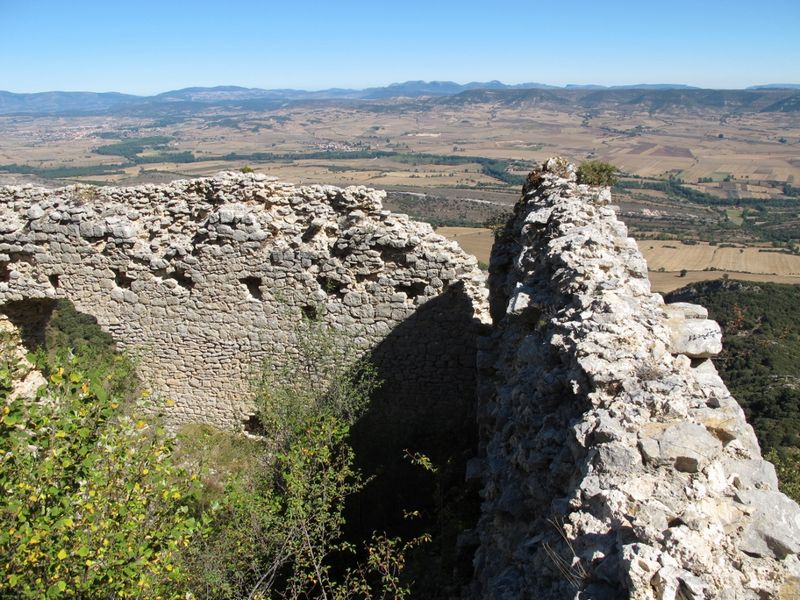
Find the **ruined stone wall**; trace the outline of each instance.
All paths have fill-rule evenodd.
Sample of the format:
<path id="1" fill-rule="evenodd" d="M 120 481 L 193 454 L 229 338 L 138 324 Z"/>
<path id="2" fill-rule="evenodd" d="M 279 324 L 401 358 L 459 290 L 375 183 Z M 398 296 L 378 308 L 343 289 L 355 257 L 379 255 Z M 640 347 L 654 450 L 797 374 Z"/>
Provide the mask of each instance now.
<path id="1" fill-rule="evenodd" d="M 530 175 L 515 215 L 492 252 L 490 281 L 494 334 L 481 343 L 479 424 L 482 436 L 482 455 L 471 463 L 470 474 L 483 480 L 483 502 L 473 597 L 496 600 L 576 598 L 703 599 L 800 598 L 800 508 L 779 491 L 773 466 L 762 459 L 755 435 L 707 357 L 720 351 L 720 330 L 702 307 L 684 304 L 665 305 L 660 295 L 650 293 L 645 261 L 610 205 L 608 193 L 576 184 L 573 166 L 554 159 Z"/>
<path id="2" fill-rule="evenodd" d="M 383 392 L 398 404 L 427 397 L 438 402 L 473 403 L 475 339 L 480 321 L 487 319 L 484 279 L 473 258 L 423 224 L 381 209 L 382 193 L 359 187 L 340 189 L 329 186 L 295 187 L 264 176 L 226 173 L 210 178 L 128 188 L 74 186 L 55 190 L 19 186 L 0 188 L 0 310 L 21 325 L 28 340 L 34 340 L 55 298 L 69 298 L 79 311 L 92 315 L 120 346 L 138 356 L 142 378 L 158 395 L 176 402 L 167 414 L 174 423 L 197 421 L 237 427 L 251 414 L 250 385 L 254 371 L 266 357 L 276 360 L 297 350 L 292 336 L 301 315 L 324 320 L 356 336 L 361 347 L 372 352 L 386 384 Z"/>
<path id="3" fill-rule="evenodd" d="M 301 315 L 323 319 L 358 336 L 360 345 L 372 354 L 385 381 L 379 410 L 371 407 L 362 427 L 377 430 L 370 443 L 405 448 L 410 435 L 419 437 L 420 447 L 467 446 L 475 392 L 475 358 L 478 362 L 480 456 L 469 464 L 468 476 L 483 481 L 483 497 L 472 597 L 498 600 L 569 598 L 700 599 L 800 598 L 800 509 L 778 491 L 774 468 L 761 458 L 756 437 L 708 359 L 720 350 L 720 331 L 701 306 L 665 303 L 650 291 L 645 261 L 608 204 L 608 192 L 577 185 L 572 166 L 554 159 L 530 176 L 514 216 L 492 254 L 490 283 L 494 332 L 479 338 L 489 312 L 482 275 L 473 259 L 423 225 L 381 209 L 382 193 L 361 188 L 295 187 L 262 176 L 227 173 L 212 178 L 133 188 L 0 188 L 0 308 L 33 344 L 56 298 L 68 298 L 140 358 L 141 376 L 162 396 L 176 401 L 169 415 L 173 422 L 200 421 L 238 427 L 252 412 L 248 394 L 251 374 L 266 356 L 276 360 L 297 350 L 293 332 Z"/>

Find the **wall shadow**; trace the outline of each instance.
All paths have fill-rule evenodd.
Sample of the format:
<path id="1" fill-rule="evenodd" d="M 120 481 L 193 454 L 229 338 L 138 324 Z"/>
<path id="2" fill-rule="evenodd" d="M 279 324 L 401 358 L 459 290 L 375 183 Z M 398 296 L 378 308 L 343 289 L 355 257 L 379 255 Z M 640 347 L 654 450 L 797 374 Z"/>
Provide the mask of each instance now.
<path id="1" fill-rule="evenodd" d="M 365 414 L 353 427 L 352 441 L 358 466 L 370 480 L 364 490 L 349 501 L 347 511 L 348 533 L 363 539 L 375 530 L 411 537 L 425 531 L 433 533 L 442 568 L 451 573 L 457 566 L 456 539 L 460 533 L 475 526 L 479 515 L 478 486 L 465 483 L 466 461 L 477 455 L 478 431 L 476 420 L 476 339 L 486 331 L 486 326 L 473 317 L 473 304 L 460 282 L 420 307 L 372 350 L 371 358 L 383 383 Z M 408 459 L 408 453 L 422 453 L 438 468 L 435 475 Z M 421 517 L 411 520 L 403 517 L 408 511 L 419 511 Z M 471 572 L 471 551 L 465 549 L 468 564 L 466 568 Z"/>
<path id="2" fill-rule="evenodd" d="M 13 301 L 0 305 L 0 313 L 4 314 L 19 331 L 23 346 L 29 351 L 33 351 L 45 345 L 46 328 L 57 305 L 57 301 L 50 299 L 28 299 L 24 300 Z"/>

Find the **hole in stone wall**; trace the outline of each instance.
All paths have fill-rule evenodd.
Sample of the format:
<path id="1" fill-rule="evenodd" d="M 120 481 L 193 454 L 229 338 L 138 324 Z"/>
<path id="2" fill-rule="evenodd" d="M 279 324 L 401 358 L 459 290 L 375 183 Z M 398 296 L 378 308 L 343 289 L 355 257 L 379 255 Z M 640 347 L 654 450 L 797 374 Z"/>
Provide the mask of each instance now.
<path id="1" fill-rule="evenodd" d="M 128 289 L 132 286 L 131 285 L 134 280 L 127 276 L 126 272 L 119 270 L 113 269 L 116 285 L 121 288 Z"/>
<path id="2" fill-rule="evenodd" d="M 12 262 L 26 263 L 30 265 L 36 265 L 36 260 L 35 256 L 29 253 L 23 252 L 9 252 L 9 256 Z"/>
<path id="3" fill-rule="evenodd" d="M 423 295 L 427 284 L 423 282 L 413 282 L 409 284 L 403 284 L 399 285 L 395 288 L 397 292 L 404 292 L 409 298 L 414 299 L 421 295 Z"/>
<path id="4" fill-rule="evenodd" d="M 55 274 L 51 274 L 47 276 L 50 283 L 53 288 L 59 288 L 60 284 L 59 275 Z"/>
<path id="5" fill-rule="evenodd" d="M 685 522 L 679 517 L 675 517 L 668 522 L 668 527 L 672 528 L 680 526 L 685 525 Z"/>
<path id="6" fill-rule="evenodd" d="M 257 300 L 263 300 L 263 295 L 260 288 L 262 282 L 261 278 L 250 276 L 248 277 L 242 278 L 238 281 L 245 285 L 251 297 Z"/>
<path id="7" fill-rule="evenodd" d="M 378 248 L 381 256 L 381 260 L 385 263 L 393 263 L 399 266 L 407 265 L 406 252 L 401 249 L 390 247 L 382 246 Z"/>
<path id="8" fill-rule="evenodd" d="M 0 263 L 0 282 L 10 282 L 10 271 L 8 263 Z"/>
<path id="9" fill-rule="evenodd" d="M 317 306 L 313 305 L 306 305 L 301 308 L 301 312 L 305 318 L 312 321 L 316 321 L 319 317 L 319 311 Z"/>
<path id="10" fill-rule="evenodd" d="M 329 294 L 341 294 L 344 284 L 340 282 L 324 276 L 320 276 L 316 278 L 322 290 Z"/>
<path id="11" fill-rule="evenodd" d="M 191 278 L 184 270 L 180 269 L 176 269 L 172 275 L 172 278 L 180 285 L 186 289 L 190 291 L 194 288 L 195 282 Z"/>
<path id="12" fill-rule="evenodd" d="M 378 273 L 371 273 L 369 274 L 356 274 L 356 280 L 358 283 L 371 282 L 377 282 L 378 278 Z"/>
<path id="13" fill-rule="evenodd" d="M 321 227 L 317 225 L 312 224 L 303 234 L 301 238 L 303 242 L 308 242 L 320 231 Z"/>
<path id="14" fill-rule="evenodd" d="M 245 432 L 249 434 L 254 435 L 262 436 L 266 434 L 266 431 L 262 423 L 257 415 L 249 415 L 243 422 L 243 427 Z"/>

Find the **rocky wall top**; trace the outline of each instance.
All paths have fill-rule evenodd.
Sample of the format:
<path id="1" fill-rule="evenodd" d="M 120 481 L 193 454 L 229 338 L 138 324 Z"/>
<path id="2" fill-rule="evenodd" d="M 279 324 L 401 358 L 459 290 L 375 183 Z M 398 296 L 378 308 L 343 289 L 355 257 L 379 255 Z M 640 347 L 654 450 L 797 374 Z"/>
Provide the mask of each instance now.
<path id="1" fill-rule="evenodd" d="M 660 295 L 651 293 L 644 258 L 609 204 L 610 192 L 577 185 L 573 166 L 553 158 L 529 177 L 513 217 L 493 251 L 490 268 L 491 305 L 496 330 L 479 351 L 482 455 L 471 464 L 471 476 L 483 478 L 483 501 L 473 596 L 495 600 L 575 598 L 700 599 L 800 598 L 800 508 L 779 491 L 773 466 L 762 459 L 755 434 L 708 358 L 720 351 L 720 329 L 702 307 L 686 304 L 665 305 Z"/>
<path id="2" fill-rule="evenodd" d="M 474 391 L 474 361 L 476 326 L 487 318 L 484 279 L 473 258 L 423 224 L 381 209 L 383 193 L 361 187 L 293 186 L 262 175 L 223 173 L 216 177 L 129 188 L 74 186 L 53 190 L 24 186 L 0 187 L 0 311 L 28 330 L 41 325 L 56 298 L 70 299 L 79 311 L 93 315 L 123 348 L 137 354 L 142 378 L 159 394 L 176 402 L 167 415 L 174 422 L 199 421 L 238 426 L 252 413 L 249 390 L 254 371 L 267 356 L 275 360 L 297 349 L 291 336 L 301 315 L 322 319 L 355 335 L 360 346 L 371 350 L 396 402 L 419 396 L 421 390 L 432 397 L 470 399 Z"/>

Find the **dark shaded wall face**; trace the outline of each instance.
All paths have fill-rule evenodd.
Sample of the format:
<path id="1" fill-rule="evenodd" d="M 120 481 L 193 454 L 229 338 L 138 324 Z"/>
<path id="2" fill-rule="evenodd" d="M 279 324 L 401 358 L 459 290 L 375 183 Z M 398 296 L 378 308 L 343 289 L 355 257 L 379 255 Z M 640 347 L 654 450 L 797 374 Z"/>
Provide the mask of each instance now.
<path id="1" fill-rule="evenodd" d="M 0 313 L 5 314 L 19 331 L 23 344 L 27 350 L 32 351 L 44 345 L 45 339 L 45 329 L 56 306 L 56 301 L 48 299 L 32 299 L 30 300 L 15 301 L 0 305 Z"/>
<path id="2" fill-rule="evenodd" d="M 372 352 L 372 359 L 383 382 L 369 413 L 364 419 L 364 425 L 374 420 L 385 433 L 382 444 L 388 444 L 394 440 L 410 442 L 429 452 L 435 452 L 441 445 L 450 445 L 452 434 L 464 429 L 466 423 L 474 425 L 476 372 L 476 337 L 481 334 L 484 326 L 473 317 L 474 311 L 472 302 L 461 285 L 455 285 L 442 295 L 424 304 L 395 328 Z"/>
<path id="3" fill-rule="evenodd" d="M 422 305 L 390 333 L 373 351 L 371 357 L 383 382 L 367 413 L 354 427 L 353 440 L 359 465 L 372 479 L 364 493 L 351 503 L 352 519 L 368 532 L 379 523 L 393 522 L 398 530 L 407 533 L 420 525 L 402 522 L 403 511 L 419 510 L 429 518 L 437 511 L 436 496 L 457 488 L 461 497 L 465 495 L 464 475 L 466 462 L 477 453 L 476 396 L 476 342 L 487 326 L 474 318 L 474 305 L 461 284 L 456 284 L 438 297 Z M 478 490 L 467 490 L 466 497 L 457 499 L 460 505 L 451 509 L 469 519 L 477 519 Z M 409 456 L 419 452 L 432 460 L 440 472 L 435 476 L 414 464 Z"/>

